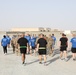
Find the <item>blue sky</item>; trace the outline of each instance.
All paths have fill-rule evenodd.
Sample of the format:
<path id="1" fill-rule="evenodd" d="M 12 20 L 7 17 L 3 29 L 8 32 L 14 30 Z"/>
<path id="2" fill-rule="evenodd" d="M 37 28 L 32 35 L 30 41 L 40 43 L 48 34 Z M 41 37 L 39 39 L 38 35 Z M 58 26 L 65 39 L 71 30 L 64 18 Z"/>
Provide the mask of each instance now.
<path id="1" fill-rule="evenodd" d="M 15 27 L 45 27 L 56 28 L 66 30 L 66 29 L 69 30 L 76 30 L 76 0 L 0 0 L 0 29 L 4 30 L 8 30 Z"/>

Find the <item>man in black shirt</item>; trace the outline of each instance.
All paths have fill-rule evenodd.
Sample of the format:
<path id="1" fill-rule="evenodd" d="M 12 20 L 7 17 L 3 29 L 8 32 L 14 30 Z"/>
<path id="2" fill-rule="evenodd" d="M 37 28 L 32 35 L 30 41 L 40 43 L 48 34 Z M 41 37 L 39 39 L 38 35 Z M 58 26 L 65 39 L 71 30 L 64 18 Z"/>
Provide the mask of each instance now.
<path id="1" fill-rule="evenodd" d="M 65 59 L 65 61 L 69 60 L 67 58 L 67 51 L 68 43 L 68 39 L 65 34 L 62 34 L 62 37 L 60 39 L 60 52 L 61 50 L 60 57 L 62 59 L 66 58 Z M 64 58 L 63 57 L 64 54 Z"/>
<path id="2" fill-rule="evenodd" d="M 39 59 L 40 63 L 39 61 L 40 65 L 42 62 L 42 54 L 44 57 L 44 66 L 46 62 L 46 48 L 47 42 L 45 38 L 44 40 L 44 35 L 42 34 L 40 34 L 40 37 L 37 42 L 37 47 L 39 55 Z"/>
<path id="3" fill-rule="evenodd" d="M 17 43 L 19 44 L 20 48 L 20 52 L 22 56 L 22 64 L 26 63 L 25 62 L 25 55 L 27 50 L 28 44 L 28 40 L 25 38 L 23 37 L 26 35 L 22 34 L 21 38 L 18 39 Z"/>

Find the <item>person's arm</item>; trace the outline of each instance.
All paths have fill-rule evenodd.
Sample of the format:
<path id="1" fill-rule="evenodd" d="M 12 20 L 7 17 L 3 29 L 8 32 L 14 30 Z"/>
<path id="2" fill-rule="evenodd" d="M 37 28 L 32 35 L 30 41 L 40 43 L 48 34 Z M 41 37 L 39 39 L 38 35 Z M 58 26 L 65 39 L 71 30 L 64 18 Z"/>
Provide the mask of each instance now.
<path id="1" fill-rule="evenodd" d="M 71 49 L 72 45 L 72 38 L 69 45 L 69 49 Z"/>
<path id="2" fill-rule="evenodd" d="M 58 45 L 60 49 L 61 46 L 61 39 L 60 38 Z"/>
<path id="3" fill-rule="evenodd" d="M 68 48 L 68 39 L 67 37 L 67 41 L 66 44 Z"/>
<path id="4" fill-rule="evenodd" d="M 61 42 L 60 40 L 58 44 L 59 48 L 61 47 Z"/>
<path id="5" fill-rule="evenodd" d="M 37 46 L 36 50 L 38 51 L 39 47 L 39 44 L 37 44 Z"/>
<path id="6" fill-rule="evenodd" d="M 66 44 L 68 48 L 68 40 L 66 43 Z"/>
<path id="7" fill-rule="evenodd" d="M 29 48 L 29 44 L 27 42 L 27 50 Z"/>
<path id="8" fill-rule="evenodd" d="M 1 41 L 1 47 L 2 45 L 2 39 Z"/>
<path id="9" fill-rule="evenodd" d="M 16 47 L 18 50 L 19 46 L 19 38 L 16 43 Z"/>

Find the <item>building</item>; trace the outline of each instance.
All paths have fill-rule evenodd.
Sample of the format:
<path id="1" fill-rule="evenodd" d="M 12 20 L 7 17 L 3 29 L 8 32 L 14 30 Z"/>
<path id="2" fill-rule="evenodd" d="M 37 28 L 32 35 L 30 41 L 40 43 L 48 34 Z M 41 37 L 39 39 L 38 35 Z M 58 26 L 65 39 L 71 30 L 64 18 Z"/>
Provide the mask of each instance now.
<path id="1" fill-rule="evenodd" d="M 50 32 L 51 30 L 51 28 L 46 28 L 41 27 L 37 28 L 12 28 L 11 31 L 16 31 L 19 32 L 17 31 L 21 32 L 19 31 L 24 32 L 37 31 L 46 32 Z"/>
<path id="2" fill-rule="evenodd" d="M 11 31 L 19 31 L 23 32 L 30 31 L 39 31 L 39 28 L 12 28 Z"/>

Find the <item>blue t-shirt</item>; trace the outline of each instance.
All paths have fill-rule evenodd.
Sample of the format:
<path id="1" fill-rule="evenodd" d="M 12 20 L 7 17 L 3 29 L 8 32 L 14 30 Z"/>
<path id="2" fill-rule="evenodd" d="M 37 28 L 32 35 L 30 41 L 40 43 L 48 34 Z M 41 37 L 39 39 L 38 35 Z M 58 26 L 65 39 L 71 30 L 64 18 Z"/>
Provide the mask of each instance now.
<path id="1" fill-rule="evenodd" d="M 31 38 L 32 37 L 28 36 L 23 37 L 26 38 L 28 41 L 29 46 L 30 44 L 30 42 Z"/>
<path id="2" fill-rule="evenodd" d="M 7 36 L 6 38 L 8 39 L 8 44 L 10 44 L 11 38 Z"/>
<path id="3" fill-rule="evenodd" d="M 54 41 L 54 43 L 53 43 L 55 46 L 56 37 L 52 36 L 52 38 Z"/>
<path id="4" fill-rule="evenodd" d="M 72 38 L 70 42 L 72 43 L 72 47 L 75 48 L 76 48 L 76 37 L 74 38 Z"/>
<path id="5" fill-rule="evenodd" d="M 30 39 L 31 45 L 33 47 L 35 47 L 36 38 L 35 37 L 31 37 L 31 41 Z"/>
<path id="6" fill-rule="evenodd" d="M 1 40 L 2 46 L 7 46 L 8 44 L 8 39 L 6 38 L 4 38 Z"/>

